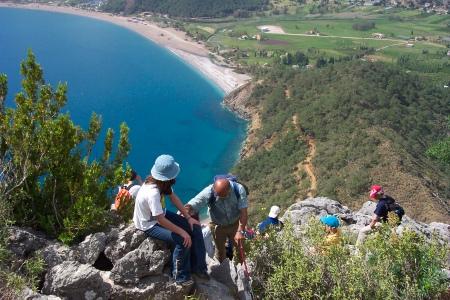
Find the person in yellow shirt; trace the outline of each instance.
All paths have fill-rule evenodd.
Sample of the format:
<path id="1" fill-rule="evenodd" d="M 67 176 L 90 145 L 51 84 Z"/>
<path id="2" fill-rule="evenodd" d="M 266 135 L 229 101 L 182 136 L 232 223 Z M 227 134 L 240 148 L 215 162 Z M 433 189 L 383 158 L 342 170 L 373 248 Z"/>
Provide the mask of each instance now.
<path id="1" fill-rule="evenodd" d="M 339 219 L 335 216 L 331 215 L 327 215 L 320 218 L 321 223 L 325 225 L 325 229 L 327 233 L 327 235 L 324 242 L 324 249 L 328 249 L 332 246 L 337 245 L 341 243 L 341 237 L 339 228 L 340 224 Z"/>

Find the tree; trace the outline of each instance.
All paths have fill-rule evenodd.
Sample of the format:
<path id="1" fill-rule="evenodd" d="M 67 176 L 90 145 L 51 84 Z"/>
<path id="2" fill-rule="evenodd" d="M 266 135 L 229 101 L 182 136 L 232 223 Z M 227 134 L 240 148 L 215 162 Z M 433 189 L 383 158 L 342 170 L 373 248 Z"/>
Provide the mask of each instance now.
<path id="1" fill-rule="evenodd" d="M 99 160 L 90 157 L 93 147 L 96 143 L 101 127 L 101 118 L 93 113 L 87 132 L 73 123 L 68 113 L 62 114 L 61 110 L 67 102 L 67 85 L 59 83 L 55 90 L 45 82 L 42 69 L 35 59 L 33 53 L 29 50 L 27 59 L 21 63 L 22 91 L 15 96 L 16 108 L 3 108 L 0 112 L 0 162 L 8 165 L 9 171 L 4 173 L 4 179 L 12 182 L 7 189 L 2 190 L 1 201 L 7 201 L 13 205 L 15 223 L 36 227 L 66 242 L 70 242 L 92 231 L 100 228 L 108 222 L 108 207 L 110 202 L 108 191 L 124 180 L 123 163 L 130 149 L 128 141 L 128 128 L 123 122 L 120 127 L 120 136 L 117 150 L 113 150 L 114 131 L 108 128 L 105 140 L 103 157 Z M 6 76 L 0 78 L 0 99 L 6 98 Z"/>
<path id="2" fill-rule="evenodd" d="M 293 57 L 291 53 L 287 53 L 283 55 L 282 54 L 281 60 L 283 64 L 287 65 L 291 65 L 293 62 Z"/>
<path id="3" fill-rule="evenodd" d="M 450 137 L 448 137 L 434 144 L 427 150 L 426 154 L 430 157 L 434 159 L 436 159 L 443 162 L 447 164 L 450 164 Z M 450 130 L 450 116 L 448 116 L 447 120 L 447 130 Z"/>
<path id="4" fill-rule="evenodd" d="M 319 57 L 316 62 L 316 67 L 319 68 L 323 67 L 327 65 L 327 60 L 323 57 Z"/>
<path id="5" fill-rule="evenodd" d="M 300 66 L 305 66 L 309 63 L 309 59 L 308 58 L 304 53 L 300 51 L 296 51 L 293 58 L 294 64 L 296 64 Z"/>

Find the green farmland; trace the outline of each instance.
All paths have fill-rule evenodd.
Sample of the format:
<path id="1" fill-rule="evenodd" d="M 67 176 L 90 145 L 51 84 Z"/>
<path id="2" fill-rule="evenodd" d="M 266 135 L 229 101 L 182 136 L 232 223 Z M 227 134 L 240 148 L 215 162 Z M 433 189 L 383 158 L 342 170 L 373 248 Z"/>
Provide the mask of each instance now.
<path id="1" fill-rule="evenodd" d="M 432 78 L 450 78 L 450 64 L 447 52 L 450 48 L 450 15 L 427 14 L 417 10 L 386 9 L 370 7 L 329 15 L 311 15 L 297 14 L 291 15 L 256 17 L 235 21 L 200 23 L 189 23 L 190 31 L 197 29 L 204 32 L 206 25 L 209 33 L 207 43 L 211 49 L 222 53 L 228 51 L 236 54 L 228 56 L 243 65 L 266 64 L 272 63 L 275 56 L 285 53 L 292 53 L 299 51 L 306 53 L 312 64 L 319 57 L 336 58 L 360 54 L 366 51 L 369 59 L 395 63 L 401 56 L 408 56 L 410 61 L 418 62 L 410 69 L 430 73 L 435 73 Z M 276 26 L 281 33 L 261 32 L 261 26 Z M 258 55 L 259 50 L 271 52 L 269 57 Z M 368 25 L 369 29 L 356 30 L 357 24 L 361 27 Z M 262 40 L 255 40 L 255 35 L 260 35 Z M 377 38 L 374 34 L 381 34 L 382 38 Z"/>

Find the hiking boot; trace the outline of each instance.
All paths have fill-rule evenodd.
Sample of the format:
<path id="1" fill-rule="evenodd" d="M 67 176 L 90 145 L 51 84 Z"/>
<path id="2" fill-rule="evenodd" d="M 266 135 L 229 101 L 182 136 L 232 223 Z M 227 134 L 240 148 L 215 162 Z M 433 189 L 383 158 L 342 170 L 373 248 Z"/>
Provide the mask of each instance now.
<path id="1" fill-rule="evenodd" d="M 207 272 L 201 272 L 197 273 L 193 273 L 194 278 L 196 281 L 205 282 L 210 280 L 210 277 Z"/>
<path id="2" fill-rule="evenodd" d="M 191 279 L 185 279 L 183 280 L 177 280 L 176 279 L 175 284 L 183 287 L 189 286 L 194 284 L 194 281 Z"/>

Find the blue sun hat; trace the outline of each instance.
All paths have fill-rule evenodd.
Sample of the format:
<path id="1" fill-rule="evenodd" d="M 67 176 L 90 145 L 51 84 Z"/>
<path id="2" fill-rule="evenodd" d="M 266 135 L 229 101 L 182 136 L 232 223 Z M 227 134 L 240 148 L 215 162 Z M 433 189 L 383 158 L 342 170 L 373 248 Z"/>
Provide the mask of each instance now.
<path id="1" fill-rule="evenodd" d="M 164 154 L 157 157 L 151 171 L 151 175 L 154 179 L 162 181 L 168 181 L 172 179 L 176 178 L 180 171 L 179 165 L 174 159 L 171 155 Z"/>
<path id="2" fill-rule="evenodd" d="M 331 215 L 327 215 L 320 218 L 320 221 L 324 224 L 330 227 L 334 228 L 338 228 L 340 225 L 339 219 L 335 216 Z"/>

